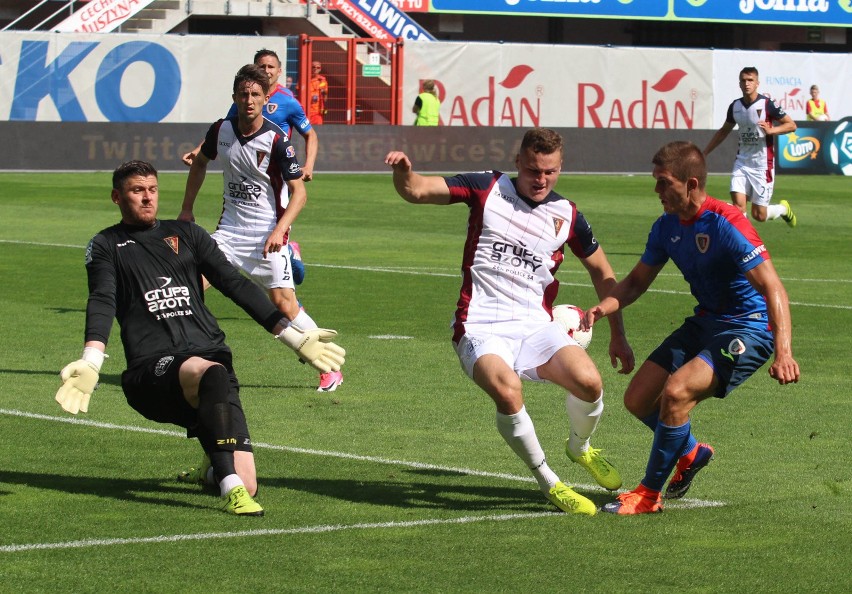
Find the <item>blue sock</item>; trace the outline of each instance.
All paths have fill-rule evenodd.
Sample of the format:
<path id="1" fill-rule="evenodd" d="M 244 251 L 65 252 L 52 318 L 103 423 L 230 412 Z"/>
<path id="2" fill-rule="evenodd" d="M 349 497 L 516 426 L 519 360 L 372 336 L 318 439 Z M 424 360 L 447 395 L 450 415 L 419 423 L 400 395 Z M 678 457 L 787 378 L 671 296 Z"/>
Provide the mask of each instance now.
<path id="1" fill-rule="evenodd" d="M 641 482 L 645 487 L 657 491 L 661 491 L 676 463 L 678 458 L 690 436 L 690 422 L 688 421 L 683 425 L 676 427 L 670 427 L 660 422 L 657 426 L 644 478 Z"/>
<path id="2" fill-rule="evenodd" d="M 686 444 L 683 449 L 678 456 L 679 458 L 688 454 L 696 447 L 698 443 L 696 439 L 690 431 Z"/>
<path id="3" fill-rule="evenodd" d="M 659 422 L 659 408 L 644 418 L 640 418 L 640 421 L 648 427 L 653 431 L 655 431 Z"/>
<path id="4" fill-rule="evenodd" d="M 659 421 L 659 410 L 655 410 L 655 411 L 639 420 L 653 431 L 655 431 Z M 695 448 L 698 442 L 696 438 L 690 433 L 684 449 L 679 453 L 678 458 L 688 454 Z"/>

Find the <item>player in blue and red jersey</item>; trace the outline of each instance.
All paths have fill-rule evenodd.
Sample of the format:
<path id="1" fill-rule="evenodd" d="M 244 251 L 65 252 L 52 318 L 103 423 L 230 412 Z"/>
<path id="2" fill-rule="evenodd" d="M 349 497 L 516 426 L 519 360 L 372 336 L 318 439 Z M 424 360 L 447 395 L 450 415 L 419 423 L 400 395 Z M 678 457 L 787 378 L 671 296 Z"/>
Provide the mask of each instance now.
<path id="1" fill-rule="evenodd" d="M 799 381 L 800 371 L 791 349 L 791 319 L 787 293 L 756 230 L 736 207 L 706 195 L 706 164 L 701 149 L 689 142 L 672 142 L 661 148 L 653 158 L 655 186 L 665 213 L 654 223 L 641 259 L 627 277 L 617 284 L 609 295 L 586 312 L 585 327 L 624 308 L 642 296 L 669 259 L 673 261 L 684 276 L 697 303 L 693 314 L 648 357 L 632 380 L 624 396 L 626 408 L 655 433 L 644 479 L 636 489 L 619 495 L 618 500 L 605 506 L 602 510 L 623 515 L 662 511 L 661 492 L 671 471 L 677 469 L 665 492 L 665 498 L 683 497 L 697 472 L 713 459 L 714 449 L 697 441 L 691 432 L 689 413 L 699 402 L 710 397 L 723 398 L 753 374 L 775 353 L 768 373 L 782 385 Z"/>

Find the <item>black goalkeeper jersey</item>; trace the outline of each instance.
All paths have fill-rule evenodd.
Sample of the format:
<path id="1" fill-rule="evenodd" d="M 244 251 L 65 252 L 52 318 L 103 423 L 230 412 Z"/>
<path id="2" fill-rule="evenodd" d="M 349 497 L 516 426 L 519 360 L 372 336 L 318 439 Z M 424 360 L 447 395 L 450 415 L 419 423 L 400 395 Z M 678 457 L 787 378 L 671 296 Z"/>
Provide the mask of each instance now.
<path id="1" fill-rule="evenodd" d="M 114 318 L 118 319 L 128 367 L 140 360 L 163 355 L 184 355 L 209 356 L 217 352 L 228 351 L 224 335 L 213 315 L 204 304 L 201 275 L 247 312 L 252 318 L 269 331 L 284 317 L 270 301 L 264 292 L 230 265 L 209 234 L 195 223 L 159 219 L 152 228 L 139 228 L 121 223 L 103 230 L 90 241 L 86 253 L 89 293 L 86 315 L 86 341 L 97 340 L 107 344 Z"/>

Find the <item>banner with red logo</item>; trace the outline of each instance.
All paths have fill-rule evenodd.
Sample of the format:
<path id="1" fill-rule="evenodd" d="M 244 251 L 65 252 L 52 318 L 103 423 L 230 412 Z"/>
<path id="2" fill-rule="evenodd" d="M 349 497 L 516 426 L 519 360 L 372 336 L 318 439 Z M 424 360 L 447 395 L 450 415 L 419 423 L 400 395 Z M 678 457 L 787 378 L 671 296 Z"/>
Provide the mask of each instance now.
<path id="1" fill-rule="evenodd" d="M 566 127 L 628 129 L 705 129 L 713 127 L 713 53 L 705 50 L 677 50 L 510 44 L 471 44 L 448 42 L 429 44 L 412 42 L 406 45 L 403 101 L 405 106 L 413 105 L 423 80 L 435 79 L 441 102 L 440 125 L 459 126 Z"/>
<path id="2" fill-rule="evenodd" d="M 54 30 L 58 32 L 99 33 L 106 33 L 114 30 L 150 4 L 154 0 L 91 0 L 59 24 Z"/>

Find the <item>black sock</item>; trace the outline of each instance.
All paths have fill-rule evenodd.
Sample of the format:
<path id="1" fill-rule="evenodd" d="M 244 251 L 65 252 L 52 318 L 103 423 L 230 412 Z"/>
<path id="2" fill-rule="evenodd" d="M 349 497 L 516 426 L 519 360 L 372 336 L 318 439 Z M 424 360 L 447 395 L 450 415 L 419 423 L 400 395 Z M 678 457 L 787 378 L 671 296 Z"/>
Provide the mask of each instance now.
<path id="1" fill-rule="evenodd" d="M 199 383 L 199 402 L 198 415 L 201 432 L 206 438 L 207 443 L 205 448 L 208 452 L 217 482 L 229 474 L 235 474 L 234 455 L 236 440 L 231 421 L 231 406 L 228 400 L 230 386 L 229 375 L 226 369 L 220 365 L 213 365 L 205 371 Z"/>

